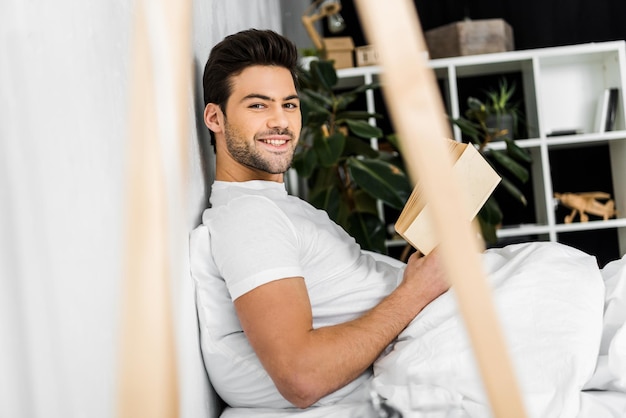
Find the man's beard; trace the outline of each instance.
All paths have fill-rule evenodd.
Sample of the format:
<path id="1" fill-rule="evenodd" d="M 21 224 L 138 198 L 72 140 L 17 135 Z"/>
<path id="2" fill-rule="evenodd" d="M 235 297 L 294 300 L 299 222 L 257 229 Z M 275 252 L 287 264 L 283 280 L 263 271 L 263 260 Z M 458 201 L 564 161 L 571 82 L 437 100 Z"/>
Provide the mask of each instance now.
<path id="1" fill-rule="evenodd" d="M 236 161 L 245 166 L 272 174 L 281 174 L 287 171 L 290 167 L 292 162 L 295 149 L 293 148 L 288 152 L 283 152 L 279 154 L 275 154 L 273 158 L 255 147 L 257 143 L 257 136 L 260 134 L 255 135 L 253 143 L 242 140 L 243 136 L 233 127 L 225 121 L 225 135 L 226 145 L 229 152 Z M 287 129 L 281 130 L 277 129 L 261 133 L 261 136 L 268 135 L 288 135 L 290 138 L 290 144 L 294 143 L 294 136 L 293 132 Z"/>

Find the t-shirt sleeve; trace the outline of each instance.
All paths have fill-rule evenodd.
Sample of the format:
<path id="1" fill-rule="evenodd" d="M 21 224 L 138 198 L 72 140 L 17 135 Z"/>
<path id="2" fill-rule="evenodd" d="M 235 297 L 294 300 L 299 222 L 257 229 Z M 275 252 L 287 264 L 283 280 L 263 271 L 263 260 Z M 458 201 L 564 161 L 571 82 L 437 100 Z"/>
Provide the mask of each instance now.
<path id="1" fill-rule="evenodd" d="M 291 277 L 302 277 L 303 273 L 299 259 L 299 248 L 297 234 L 293 224 L 284 212 L 273 202 L 265 197 L 255 196 L 246 196 L 235 199 L 219 209 L 219 213 L 211 221 L 209 227 L 212 253 L 215 263 L 227 286 L 233 300 L 259 286 L 275 280 Z"/>

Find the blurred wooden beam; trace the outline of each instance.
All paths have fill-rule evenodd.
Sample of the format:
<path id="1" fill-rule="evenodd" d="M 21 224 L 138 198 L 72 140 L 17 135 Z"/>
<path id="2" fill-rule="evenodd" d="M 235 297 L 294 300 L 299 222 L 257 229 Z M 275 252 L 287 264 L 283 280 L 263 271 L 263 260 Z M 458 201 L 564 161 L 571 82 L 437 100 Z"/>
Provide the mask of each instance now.
<path id="1" fill-rule="evenodd" d="M 420 178 L 433 216 L 436 231 L 441 239 L 442 256 L 457 297 L 457 301 L 465 322 L 494 416 L 502 418 L 523 418 L 525 411 L 495 311 L 490 289 L 483 272 L 478 244 L 467 216 L 458 214 L 467 205 L 462 201 L 463 195 L 454 179 L 451 160 L 445 149 L 444 137 L 451 138 L 444 108 L 433 71 L 427 67 L 426 47 L 423 34 L 413 2 L 408 0 L 356 0 L 357 8 L 365 34 L 378 51 L 383 69 L 382 75 L 385 98 L 396 129 L 402 142 L 403 155 L 413 179 Z"/>
<path id="2" fill-rule="evenodd" d="M 168 194 L 167 172 L 165 165 L 172 166 L 182 171 L 186 170 L 188 103 L 191 74 L 191 1 L 158 0 L 153 2 L 137 0 L 132 38 L 130 82 L 129 133 L 127 161 L 127 194 L 124 274 L 121 286 L 122 304 L 118 380 L 117 416 L 121 418 L 135 418 L 139 417 L 166 418 L 177 417 L 179 412 L 175 336 L 172 303 L 172 266 L 177 264 L 172 259 L 171 215 L 168 211 L 168 199 L 178 198 Z M 173 155 L 163 151 L 164 135 L 168 135 L 181 144 Z M 167 98 L 171 111 L 159 113 L 159 108 L 164 105 L 163 98 Z M 186 178 L 184 174 L 173 176 L 180 181 Z M 169 118 L 164 124 L 159 117 Z M 181 161 L 170 162 L 178 157 Z"/>

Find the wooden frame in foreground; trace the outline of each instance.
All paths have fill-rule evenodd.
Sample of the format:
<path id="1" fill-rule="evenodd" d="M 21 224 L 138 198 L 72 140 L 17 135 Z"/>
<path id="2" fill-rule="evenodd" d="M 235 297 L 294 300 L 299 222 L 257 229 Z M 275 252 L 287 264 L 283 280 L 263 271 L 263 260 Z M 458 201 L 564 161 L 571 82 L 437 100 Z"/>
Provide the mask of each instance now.
<path id="1" fill-rule="evenodd" d="M 450 280 L 456 291 L 458 305 L 464 319 L 494 416 L 502 418 L 525 418 L 525 411 L 497 318 L 489 287 L 482 269 L 478 246 L 466 216 L 459 216 L 459 209 L 465 207 L 459 187 L 453 180 L 452 163 L 445 149 L 444 137 L 451 138 L 434 73 L 426 67 L 425 41 L 413 2 L 408 0 L 356 0 L 357 8 L 365 34 L 378 51 L 382 68 L 384 96 L 397 132 L 402 141 L 403 152 L 411 177 L 421 179 L 435 225 L 435 230 L 440 238 L 442 255 Z"/>
<path id="2" fill-rule="evenodd" d="M 181 197 L 168 195 L 166 167 L 175 168 L 169 177 L 178 180 L 186 180 L 189 97 L 192 77 L 191 29 L 191 0 L 137 0 L 134 5 L 134 20 L 132 28 L 131 68 L 129 81 L 130 105 L 127 175 L 124 276 L 121 283 L 122 309 L 120 320 L 119 360 L 116 414 L 118 418 L 173 418 L 179 415 L 179 392 L 177 374 L 172 288 L 172 267 L 178 266 L 172 255 L 170 241 L 178 237 L 172 237 L 172 215 L 168 214 L 168 200 L 177 201 Z M 173 152 L 164 153 L 163 143 L 173 144 Z M 182 184 L 175 184 L 170 188 L 176 191 L 183 190 Z"/>

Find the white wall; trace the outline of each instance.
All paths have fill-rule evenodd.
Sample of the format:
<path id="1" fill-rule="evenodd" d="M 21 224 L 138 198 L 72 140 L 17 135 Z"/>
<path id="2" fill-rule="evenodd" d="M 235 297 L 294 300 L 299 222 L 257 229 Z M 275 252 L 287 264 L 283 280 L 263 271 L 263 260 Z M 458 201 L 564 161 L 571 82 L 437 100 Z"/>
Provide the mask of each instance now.
<path id="1" fill-rule="evenodd" d="M 123 248 L 124 184 L 128 115 L 129 46 L 133 9 L 132 0 L 49 1 L 3 0 L 0 7 L 0 417 L 93 418 L 114 416 L 117 337 Z M 248 27 L 281 29 L 279 0 L 194 0 L 193 48 L 198 76 L 194 91 L 197 95 L 190 104 L 190 120 L 201 114 L 201 69 L 211 47 L 226 34 Z M 200 361 L 187 259 L 178 260 L 174 284 L 180 380 L 181 417 L 215 416 L 215 408 Z M 212 162 L 203 170 L 198 142 L 209 138 L 200 121 L 195 123 L 189 143 L 190 169 L 186 226 L 191 229 L 197 222 L 207 194 L 205 186 L 212 178 Z M 184 247 L 187 238 L 179 235 L 173 239 Z"/>

